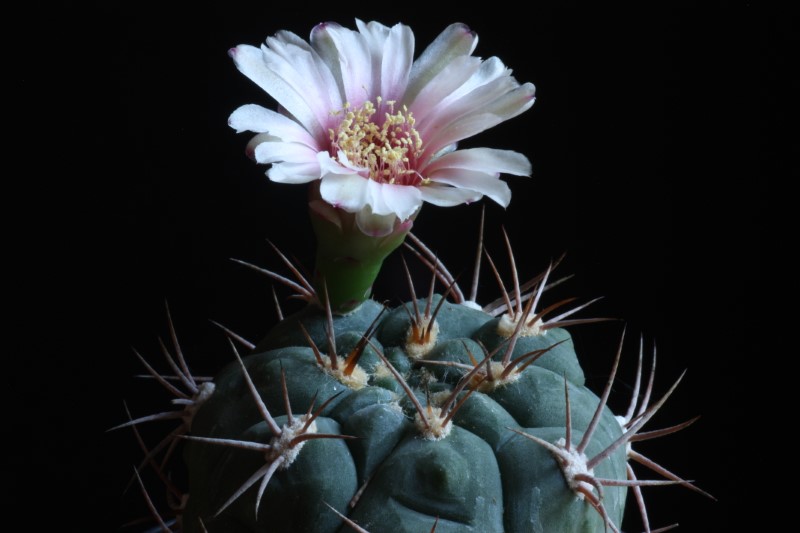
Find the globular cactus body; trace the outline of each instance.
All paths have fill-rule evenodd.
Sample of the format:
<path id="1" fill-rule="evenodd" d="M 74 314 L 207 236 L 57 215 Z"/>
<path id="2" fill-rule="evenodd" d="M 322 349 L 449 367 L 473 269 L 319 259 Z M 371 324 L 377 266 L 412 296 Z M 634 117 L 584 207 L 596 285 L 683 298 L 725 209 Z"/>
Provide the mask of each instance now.
<path id="1" fill-rule="evenodd" d="M 601 513 L 572 488 L 557 457 L 548 449 L 519 433 L 527 433 L 554 444 L 568 437 L 577 444 L 599 409 L 599 422 L 584 452 L 590 458 L 622 436 L 621 426 L 599 398 L 586 388 L 569 333 L 559 327 L 517 340 L 511 358 L 556 346 L 505 382 L 481 389 L 478 379 L 465 386 L 465 366 L 476 366 L 486 349 L 498 362 L 510 340 L 497 333 L 497 320 L 483 311 L 444 301 L 435 319 L 439 329 L 433 346 L 423 356 L 409 357 L 409 335 L 413 320 L 410 303 L 380 315 L 383 306 L 369 299 L 353 313 L 328 320 L 324 312 L 311 306 L 277 325 L 240 364 L 234 362 L 216 377 L 214 394 L 196 413 L 185 455 L 190 471 L 190 499 L 182 521 L 186 530 L 239 532 L 276 531 L 336 532 L 350 529 L 328 504 L 370 532 L 428 532 L 436 521 L 436 532 L 602 531 L 606 523 L 621 524 L 626 488 L 604 487 Z M 259 498 L 259 480 L 220 512 L 228 499 L 266 463 L 263 452 L 239 449 L 201 438 L 269 443 L 273 438 L 245 381 L 249 378 L 277 424 L 287 424 L 286 409 L 289 404 L 295 419 L 314 412 L 318 432 L 349 437 L 308 439 L 289 466 L 277 469 Z M 340 367 L 377 318 L 379 322 L 358 363 L 369 376 L 366 386 L 352 388 L 337 380 L 330 370 L 321 366 L 309 339 L 326 359 L 327 324 L 333 324 Z M 414 401 L 404 393 L 406 387 L 425 410 L 440 406 L 451 395 L 451 428 L 438 437 L 421 430 Z M 608 479 L 626 480 L 625 446 L 620 446 L 594 468 L 593 475 Z M 439 304 L 439 297 L 414 302 L 418 308 Z M 387 372 L 387 362 L 403 377 L 403 384 Z"/>

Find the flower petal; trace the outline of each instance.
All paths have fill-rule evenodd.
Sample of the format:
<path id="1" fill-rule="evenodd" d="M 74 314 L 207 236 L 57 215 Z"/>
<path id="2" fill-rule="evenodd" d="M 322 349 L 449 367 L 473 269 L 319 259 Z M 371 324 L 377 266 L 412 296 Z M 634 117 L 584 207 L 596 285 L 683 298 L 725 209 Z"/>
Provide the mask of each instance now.
<path id="1" fill-rule="evenodd" d="M 404 25 L 398 24 L 392 27 L 381 51 L 382 55 L 380 89 L 380 94 L 385 101 L 397 101 L 401 99 L 405 92 L 413 62 L 414 46 L 414 35 L 410 28 Z"/>
<path id="2" fill-rule="evenodd" d="M 365 38 L 367 43 L 372 51 L 378 52 L 382 51 L 384 41 L 385 41 L 390 31 L 390 28 L 376 21 L 372 21 L 365 23 L 361 20 L 357 18 L 355 20 L 357 29 Z"/>
<path id="3" fill-rule="evenodd" d="M 360 230 L 365 234 L 374 237 L 382 237 L 391 234 L 394 230 L 394 226 L 396 219 L 395 214 L 381 215 L 373 214 L 369 206 L 366 206 L 356 214 L 356 223 Z"/>
<path id="4" fill-rule="evenodd" d="M 511 192 L 508 186 L 504 181 L 500 180 L 498 175 L 492 175 L 482 172 L 459 169 L 441 169 L 433 175 L 428 176 L 431 181 L 449 185 L 478 192 L 487 196 L 505 208 L 510 201 L 511 196 Z"/>
<path id="5" fill-rule="evenodd" d="M 247 156 L 254 161 L 256 160 L 255 154 L 255 150 L 257 146 L 265 142 L 280 142 L 281 139 L 267 133 L 259 133 L 249 140 L 245 150 Z"/>
<path id="6" fill-rule="evenodd" d="M 318 164 L 317 157 L 317 152 L 305 145 L 298 143 L 276 142 L 262 142 L 255 147 L 254 155 L 257 162 L 263 164 L 279 162 Z"/>
<path id="7" fill-rule="evenodd" d="M 433 115 L 439 104 L 444 100 L 455 90 L 467 82 L 480 67 L 482 61 L 478 58 L 469 56 L 461 56 L 454 59 L 447 65 L 422 89 L 408 106 L 417 118 L 418 124 L 422 124 Z"/>
<path id="8" fill-rule="evenodd" d="M 423 201 L 442 207 L 450 207 L 458 205 L 472 203 L 481 199 L 483 195 L 475 191 L 453 187 L 430 184 L 419 188 Z"/>
<path id="9" fill-rule="evenodd" d="M 471 75 L 456 86 L 451 86 L 450 91 L 431 109 L 418 119 L 417 128 L 421 135 L 427 135 L 427 129 L 431 127 L 437 130 L 466 115 L 478 112 L 485 106 L 518 87 L 519 83 L 510 75 L 510 71 L 496 58 L 491 58 L 486 61 L 480 62 L 478 67 L 471 70 Z M 474 60 L 478 58 L 469 58 Z"/>
<path id="10" fill-rule="evenodd" d="M 418 210 L 422 203 L 422 195 L 417 187 L 384 183 L 379 183 L 369 179 L 367 198 L 367 204 L 371 206 L 372 212 L 377 215 L 386 215 L 392 213 L 396 215 L 401 221 L 405 221 L 410 217 Z"/>
<path id="11" fill-rule="evenodd" d="M 312 32 L 311 38 L 313 47 L 340 83 L 337 83 L 343 93 L 342 98 L 351 105 L 357 107 L 374 95 L 372 71 L 372 61 L 368 45 L 363 35 L 354 31 L 332 23 L 317 25 Z"/>
<path id="12" fill-rule="evenodd" d="M 332 74 L 341 97 L 346 100 L 346 92 L 343 83 L 343 76 L 338 51 L 330 35 L 329 31 L 331 27 L 341 27 L 338 23 L 330 22 L 317 24 L 310 33 L 310 44 L 328 67 Z"/>
<path id="13" fill-rule="evenodd" d="M 420 172 L 429 178 L 441 169 L 461 169 L 477 171 L 491 174 L 502 173 L 520 176 L 530 176 L 532 170 L 530 162 L 526 156 L 515 151 L 486 148 L 471 148 L 447 153 L 436 159 Z"/>
<path id="14" fill-rule="evenodd" d="M 356 18 L 356 25 L 360 34 L 368 50 L 370 58 L 370 63 L 371 81 L 369 85 L 372 89 L 367 97 L 368 100 L 373 100 L 375 96 L 380 95 L 381 79 L 381 65 L 383 57 L 383 52 L 384 44 L 389 33 L 389 28 L 384 25 L 374 21 L 367 24 Z"/>
<path id="15" fill-rule="evenodd" d="M 386 203 L 398 217 L 401 221 L 405 221 L 415 213 L 421 206 L 423 201 L 421 192 L 418 187 L 384 184 L 384 191 Z"/>
<path id="16" fill-rule="evenodd" d="M 372 213 L 383 216 L 393 213 L 393 211 L 386 203 L 384 195 L 384 185 L 373 180 L 367 180 L 366 203 L 370 208 Z"/>
<path id="17" fill-rule="evenodd" d="M 481 63 L 480 66 L 466 82 L 456 90 L 453 91 L 443 103 L 443 105 L 456 101 L 467 95 L 476 89 L 502 77 L 513 81 L 513 88 L 519 85 L 511 75 L 511 71 L 496 57 L 491 57 Z"/>
<path id="18" fill-rule="evenodd" d="M 318 144 L 312 136 L 295 121 L 281 114 L 254 104 L 248 104 L 240 107 L 232 113 L 227 123 L 239 133 L 246 131 L 261 133 L 268 133 L 286 142 L 298 142 L 319 150 Z"/>
<path id="19" fill-rule="evenodd" d="M 350 164 L 346 157 L 346 155 L 340 152 L 339 157 L 344 164 L 339 161 L 335 160 L 326 152 L 319 152 L 316 157 L 320 166 L 322 175 L 329 174 L 344 174 L 348 175 L 353 174 L 358 174 L 360 169 Z"/>
<path id="20" fill-rule="evenodd" d="M 313 115 L 314 124 L 302 123 L 317 139 L 324 140 L 332 120 L 330 110 L 341 108 L 342 103 L 333 76 L 328 68 L 315 52 L 291 44 L 287 44 L 275 38 L 269 38 L 261 48 L 265 64 L 292 90 L 302 98 Z M 325 134 L 321 138 L 320 133 Z"/>
<path id="21" fill-rule="evenodd" d="M 300 89 L 305 90 L 309 89 L 319 92 L 318 98 L 319 102 L 326 102 L 324 106 L 326 115 L 332 108 L 339 109 L 342 103 L 341 94 L 336 86 L 334 75 L 325 62 L 311 45 L 293 33 L 285 31 L 279 31 L 274 38 L 268 38 L 266 42 L 270 49 L 280 56 L 297 71 L 301 80 Z M 308 83 L 312 80 L 316 82 L 309 88 Z"/>
<path id="22" fill-rule="evenodd" d="M 426 151 L 434 153 L 443 147 L 458 141 L 472 136 L 518 115 L 531 107 L 535 101 L 533 84 L 526 83 L 491 102 L 479 108 L 478 112 L 469 113 L 462 116 L 440 130 L 432 136 L 427 138 L 423 137 L 426 143 Z"/>
<path id="23" fill-rule="evenodd" d="M 299 47 L 307 51 L 312 51 L 313 49 L 308 42 L 301 37 L 294 33 L 290 31 L 284 30 L 278 30 L 274 36 L 274 38 L 284 43 L 289 44 Z"/>
<path id="24" fill-rule="evenodd" d="M 477 45 L 478 38 L 476 34 L 470 30 L 468 26 L 460 23 L 455 23 L 447 27 L 422 53 L 413 65 L 409 77 L 409 81 L 404 100 L 406 104 L 413 102 L 418 93 L 443 69 L 458 56 L 470 56 Z"/>
<path id="25" fill-rule="evenodd" d="M 492 113 L 494 108 L 506 97 L 520 88 L 519 84 L 499 62 L 484 62 L 471 78 L 460 87 L 456 89 L 433 109 L 417 122 L 416 127 L 420 134 L 429 142 L 431 137 L 455 122 L 475 114 Z M 503 67 L 500 72 L 493 68 L 485 68 L 486 65 L 497 66 Z"/>
<path id="26" fill-rule="evenodd" d="M 271 96 L 308 131 L 315 139 L 324 139 L 327 133 L 320 125 L 319 118 L 310 106 L 302 92 L 298 93 L 288 82 L 279 76 L 268 66 L 260 49 L 249 45 L 240 45 L 229 51 L 229 55 L 233 58 L 236 66 L 242 73 L 258 85 Z"/>
<path id="27" fill-rule="evenodd" d="M 266 174 L 271 181 L 280 183 L 299 184 L 311 182 L 320 178 L 320 173 L 319 166 L 315 163 L 308 162 L 304 163 L 291 163 L 285 162 L 283 163 L 277 163 L 273 164 Z"/>
<path id="28" fill-rule="evenodd" d="M 320 186 L 320 195 L 327 202 L 335 207 L 338 207 L 352 213 L 357 212 L 363 209 L 367 202 L 367 186 L 369 181 L 356 174 L 337 174 L 329 173 L 322 176 Z"/>

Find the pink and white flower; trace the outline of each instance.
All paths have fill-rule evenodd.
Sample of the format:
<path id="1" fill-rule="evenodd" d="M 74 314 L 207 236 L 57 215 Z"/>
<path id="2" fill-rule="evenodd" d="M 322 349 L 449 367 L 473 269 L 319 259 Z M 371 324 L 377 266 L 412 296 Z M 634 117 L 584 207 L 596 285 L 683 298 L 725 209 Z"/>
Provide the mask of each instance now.
<path id="1" fill-rule="evenodd" d="M 238 69 L 272 96 L 281 108 L 276 112 L 254 104 L 245 105 L 233 112 L 228 122 L 235 130 L 257 132 L 247 149 L 258 163 L 272 165 L 266 173 L 271 180 L 284 183 L 307 183 L 319 180 L 319 195 L 330 205 L 355 214 L 360 231 L 376 237 L 390 233 L 397 222 L 408 221 L 425 201 L 442 207 L 477 201 L 485 195 L 504 207 L 510 202 L 509 186 L 498 178 L 501 173 L 529 176 L 532 168 L 526 157 L 514 151 L 486 148 L 456 149 L 456 143 L 520 114 L 533 105 L 535 88 L 530 82 L 520 85 L 496 56 L 485 60 L 472 56 L 478 37 L 464 24 L 451 24 L 414 60 L 414 34 L 408 26 L 398 24 L 390 28 L 379 23 L 356 21 L 357 32 L 329 22 L 315 26 L 307 42 L 289 31 L 280 31 L 259 48 L 243 44 L 229 51 Z"/>

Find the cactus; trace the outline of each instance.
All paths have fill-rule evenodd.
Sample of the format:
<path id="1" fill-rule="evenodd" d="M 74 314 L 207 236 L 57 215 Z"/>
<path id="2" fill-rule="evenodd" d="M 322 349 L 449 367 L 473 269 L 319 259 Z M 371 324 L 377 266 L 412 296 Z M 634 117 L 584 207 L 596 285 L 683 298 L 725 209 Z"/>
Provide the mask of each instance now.
<path id="1" fill-rule="evenodd" d="M 533 86 L 518 84 L 497 58 L 484 61 L 471 56 L 477 38 L 464 25 L 449 26 L 413 65 L 410 57 L 386 58 L 408 46 L 410 29 L 358 22 L 358 33 L 328 23 L 314 28 L 309 44 L 286 31 L 270 39 L 262 50 L 240 45 L 229 53 L 243 73 L 277 96 L 285 115 L 248 104 L 232 113 L 230 126 L 257 133 L 247 149 L 258 162 L 272 165 L 267 175 L 274 181 L 309 183 L 309 210 L 318 241 L 316 264 L 310 277 L 275 247 L 288 275 L 239 262 L 290 288 L 306 307 L 283 318 L 254 344 L 223 326 L 231 345 L 231 363 L 207 381 L 192 376 L 168 315 L 172 348 L 160 343 L 171 374 L 161 375 L 146 358 L 136 353 L 150 375 L 175 397 L 176 409 L 134 419 L 113 428 L 134 428 L 154 420 L 177 420 L 179 424 L 152 448 L 141 442 L 144 455 L 134 474 L 161 529 L 193 532 L 309 531 L 436 532 L 620 531 L 627 499 L 636 500 L 645 532 L 667 530 L 650 527 L 641 486 L 678 484 L 707 496 L 706 492 L 633 450 L 635 442 L 677 432 L 695 421 L 649 432 L 640 431 L 676 388 L 680 378 L 653 404 L 655 352 L 647 385 L 642 383 L 644 349 L 640 342 L 636 381 L 628 411 L 616 417 L 607 404 L 623 353 L 624 331 L 600 396 L 588 389 L 568 327 L 608 320 L 578 316 L 594 300 L 572 306 L 573 299 L 545 304 L 557 261 L 531 280 L 520 282 L 510 240 L 502 233 L 512 280 L 505 280 L 483 244 L 483 216 L 472 285 L 468 297 L 443 262 L 410 231 L 424 200 L 441 206 L 472 202 L 485 195 L 505 206 L 511 195 L 499 173 L 528 175 L 531 165 L 518 153 L 486 149 L 454 150 L 454 142 L 522 112 L 533 104 Z M 410 300 L 392 308 L 374 300 L 371 291 L 384 259 L 402 244 L 427 267 L 432 278 L 421 298 L 404 262 Z M 153 468 L 177 501 L 172 523 L 156 510 L 139 474 Z M 502 296 L 482 306 L 475 302 L 480 268 L 484 256 Z M 299 99 L 300 73 L 334 86 Z M 182 459 L 188 472 L 188 484 L 179 489 L 168 474 L 170 465 Z M 648 467 L 659 479 L 638 479 L 632 463 Z M 354 46 L 369 66 L 352 64 Z M 349 75 L 346 68 L 373 70 Z"/>

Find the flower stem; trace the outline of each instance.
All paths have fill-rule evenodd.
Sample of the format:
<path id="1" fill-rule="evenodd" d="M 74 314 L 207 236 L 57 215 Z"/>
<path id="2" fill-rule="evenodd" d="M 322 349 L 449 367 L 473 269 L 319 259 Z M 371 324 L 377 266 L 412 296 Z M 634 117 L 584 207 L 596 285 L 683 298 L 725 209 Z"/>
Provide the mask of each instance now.
<path id="1" fill-rule="evenodd" d="M 372 286 L 379 272 L 385 258 L 403 242 L 413 223 L 413 217 L 403 222 L 397 221 L 392 232 L 383 236 L 373 236 L 363 233 L 356 223 L 356 215 L 330 205 L 319 198 L 312 187 L 311 198 L 309 205 L 312 224 L 317 237 L 317 246 L 314 277 L 314 284 L 319 301 L 324 305 L 324 296 L 326 289 L 332 312 L 340 314 L 346 314 L 357 308 L 360 304 L 371 296 Z"/>

